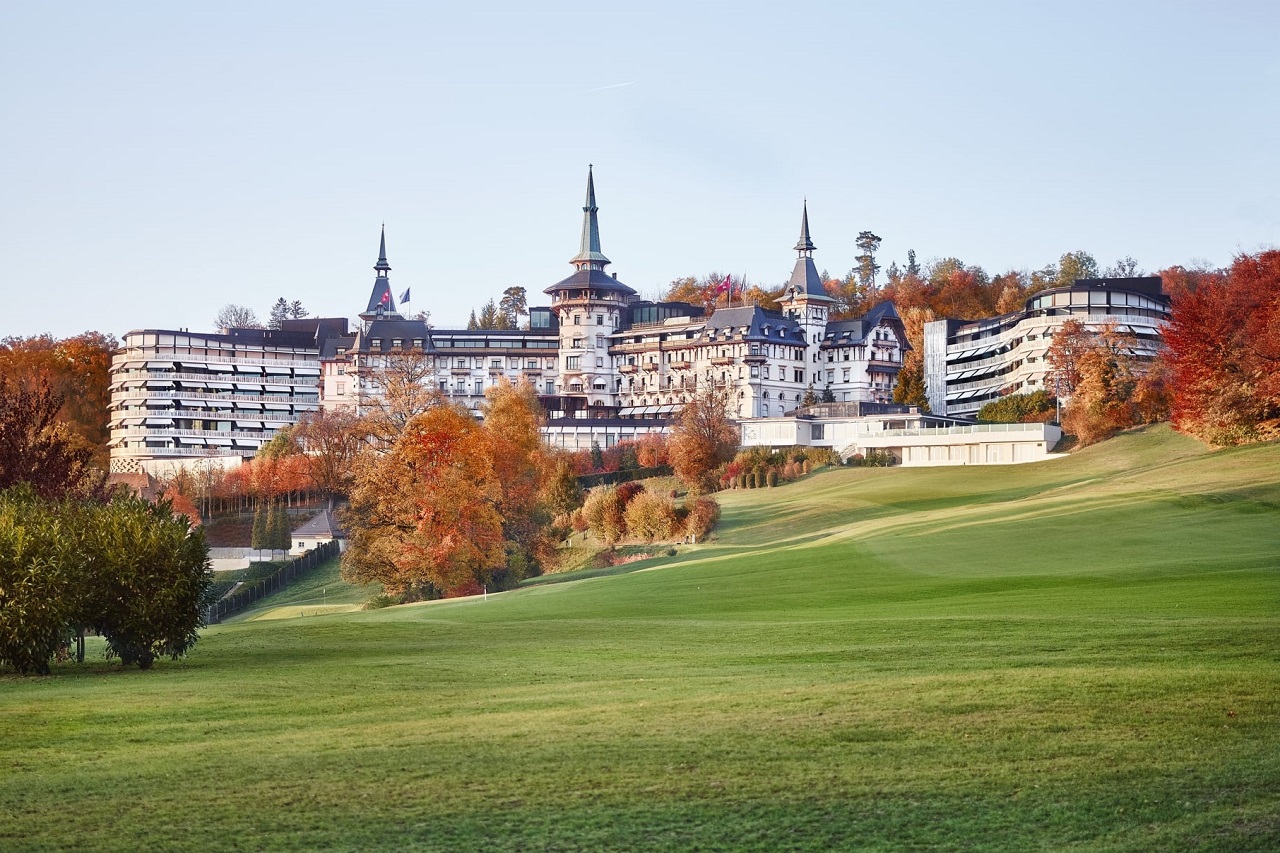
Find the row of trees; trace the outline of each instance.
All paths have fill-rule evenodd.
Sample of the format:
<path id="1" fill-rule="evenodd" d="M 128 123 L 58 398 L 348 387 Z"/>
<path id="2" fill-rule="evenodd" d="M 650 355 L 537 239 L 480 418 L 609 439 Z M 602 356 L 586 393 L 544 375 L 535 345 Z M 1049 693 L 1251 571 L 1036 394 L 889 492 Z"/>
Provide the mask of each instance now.
<path id="1" fill-rule="evenodd" d="M 252 308 L 237 304 L 227 304 L 215 315 L 214 326 L 219 329 L 242 328 L 260 329 L 264 328 L 281 329 L 286 320 L 303 318 L 309 316 L 309 312 L 299 300 L 288 301 L 283 297 L 279 297 L 269 310 L 268 319 L 265 325 L 258 318 Z"/>
<path id="2" fill-rule="evenodd" d="M 719 504 L 709 496 L 691 496 L 682 504 L 677 504 L 673 496 L 648 490 L 635 481 L 618 485 L 597 487 L 589 493 L 580 509 L 556 519 L 554 530 L 562 539 L 570 530 L 589 531 L 600 541 L 612 545 L 624 539 L 634 539 L 649 542 L 704 538 L 719 518 Z"/>
<path id="3" fill-rule="evenodd" d="M 470 330 L 513 330 L 522 328 L 521 318 L 528 315 L 526 288 L 517 286 L 505 288 L 500 300 L 496 303 L 491 299 L 482 307 L 478 316 L 475 310 L 471 311 L 466 328 Z"/>

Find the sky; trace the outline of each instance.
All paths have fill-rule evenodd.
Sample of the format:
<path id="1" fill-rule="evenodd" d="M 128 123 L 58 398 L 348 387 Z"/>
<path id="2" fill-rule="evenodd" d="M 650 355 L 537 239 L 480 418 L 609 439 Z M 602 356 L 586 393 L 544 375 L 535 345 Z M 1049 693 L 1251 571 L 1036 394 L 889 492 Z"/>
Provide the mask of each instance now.
<path id="1" fill-rule="evenodd" d="M 680 276 L 731 273 L 768 287 L 787 280 L 806 198 L 817 267 L 842 276 L 854 263 L 858 231 L 881 235 L 880 263 L 955 257 L 994 273 L 1044 267 L 1068 251 L 1087 250 L 1104 266 L 1130 255 L 1148 272 L 1176 264 L 1226 266 L 1234 255 L 1280 244 L 1280 5 L 1272 2 L 877 3 L 682 2 L 600 3 L 55 2 L 0 6 L 0 337 L 156 328 L 208 330 L 223 304 L 245 304 L 265 319 L 277 297 L 301 301 L 314 315 L 353 317 L 367 302 L 384 221 L 394 293 L 411 288 L 410 311 L 428 310 L 437 327 L 453 327 L 508 286 L 525 286 L 532 304 L 547 304 L 541 290 L 569 274 L 578 246 L 587 166 L 594 163 L 603 249 L 621 280 L 651 298 Z"/>

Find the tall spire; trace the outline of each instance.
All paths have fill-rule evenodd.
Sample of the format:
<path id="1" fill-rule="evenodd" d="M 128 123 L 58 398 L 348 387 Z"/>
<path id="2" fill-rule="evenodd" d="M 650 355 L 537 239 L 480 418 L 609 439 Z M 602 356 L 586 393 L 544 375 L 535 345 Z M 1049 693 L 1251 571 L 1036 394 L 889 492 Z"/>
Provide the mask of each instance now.
<path id="1" fill-rule="evenodd" d="M 807 197 L 804 201 L 800 239 L 794 248 L 801 253 L 801 257 L 811 257 L 815 247 L 810 238 L 809 226 L 807 212 Z"/>
<path id="2" fill-rule="evenodd" d="M 597 211 L 592 166 L 589 164 L 586 198 L 583 209 L 584 214 L 579 253 L 570 262 L 579 268 L 601 269 L 612 262 L 601 252 Z"/>
<path id="3" fill-rule="evenodd" d="M 379 277 L 385 277 L 387 272 L 391 270 L 386 257 L 385 234 L 385 223 L 383 223 L 381 232 L 379 256 L 374 268 L 379 273 Z"/>

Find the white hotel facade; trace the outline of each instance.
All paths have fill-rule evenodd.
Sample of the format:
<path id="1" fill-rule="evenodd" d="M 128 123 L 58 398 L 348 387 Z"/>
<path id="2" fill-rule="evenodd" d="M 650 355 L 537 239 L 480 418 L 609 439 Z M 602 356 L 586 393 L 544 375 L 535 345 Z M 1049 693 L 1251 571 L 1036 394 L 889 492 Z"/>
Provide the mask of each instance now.
<path id="1" fill-rule="evenodd" d="M 551 305 L 530 307 L 528 327 L 519 331 L 436 329 L 396 311 L 383 234 L 372 292 L 353 332 L 344 319 L 288 320 L 282 330 L 231 329 L 216 333 L 163 330 L 129 331 L 112 366 L 111 440 L 112 470 L 166 473 L 178 464 L 237 464 L 299 418 L 323 406 L 359 409 L 379 385 L 370 378 L 409 356 L 425 384 L 478 413 L 486 390 L 501 380 L 531 382 L 549 416 L 544 433 L 550 443 L 567 448 L 605 447 L 664 428 L 700 385 L 722 388 L 739 418 L 777 417 L 797 409 L 809 387 L 842 403 L 888 404 L 908 342 L 893 303 L 883 303 L 860 319 L 831 321 L 831 303 L 814 263 L 806 205 L 793 269 L 776 312 L 749 305 L 713 310 L 685 303 L 647 301 L 605 269 L 612 262 L 602 253 L 593 176 L 589 170 L 579 253 L 570 260 L 574 273 L 545 289 Z"/>

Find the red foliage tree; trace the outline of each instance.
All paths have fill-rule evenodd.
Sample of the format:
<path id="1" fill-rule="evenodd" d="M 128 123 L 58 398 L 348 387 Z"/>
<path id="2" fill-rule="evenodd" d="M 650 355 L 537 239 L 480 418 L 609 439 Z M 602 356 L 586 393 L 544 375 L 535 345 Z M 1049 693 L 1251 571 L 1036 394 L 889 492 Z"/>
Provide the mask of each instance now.
<path id="1" fill-rule="evenodd" d="M 1172 315 L 1164 335 L 1174 388 L 1173 422 L 1176 428 L 1212 444 L 1230 445 L 1265 437 L 1276 431 L 1275 423 L 1280 417 L 1280 250 L 1239 256 L 1225 276 L 1204 275 L 1189 277 L 1174 290 Z"/>

